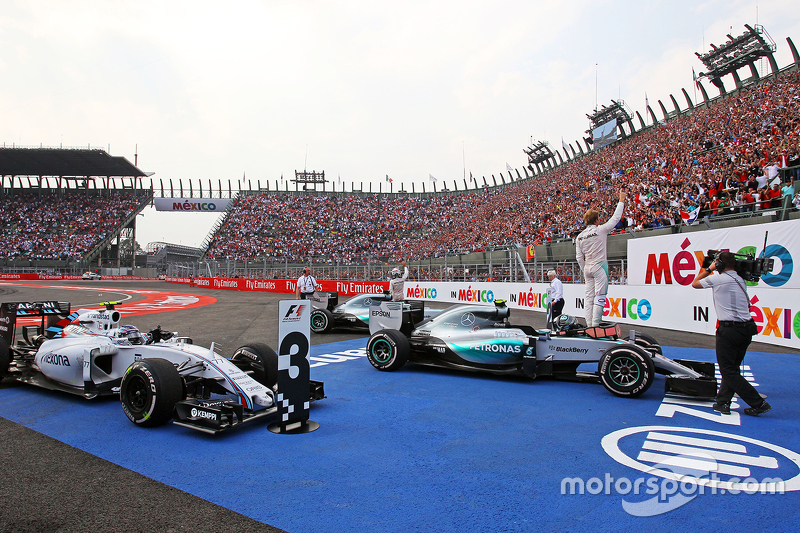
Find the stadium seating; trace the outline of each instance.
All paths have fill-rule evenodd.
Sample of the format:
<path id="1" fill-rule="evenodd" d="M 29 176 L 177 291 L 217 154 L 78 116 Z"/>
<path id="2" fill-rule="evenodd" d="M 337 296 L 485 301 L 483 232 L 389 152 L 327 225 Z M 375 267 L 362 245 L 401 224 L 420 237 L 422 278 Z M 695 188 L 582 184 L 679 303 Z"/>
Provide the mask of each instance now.
<path id="1" fill-rule="evenodd" d="M 250 260 L 262 257 L 299 262 L 310 256 L 348 263 L 430 257 L 448 250 L 476 251 L 512 243 L 537 244 L 577 234 L 583 226 L 582 215 L 590 206 L 609 216 L 620 188 L 626 188 L 630 202 L 619 228 L 637 230 L 680 224 L 686 219 L 773 208 L 781 204 L 781 199 L 770 185 L 778 169 L 790 160 L 797 161 L 800 136 L 800 75 L 794 71 L 746 89 L 707 108 L 700 108 L 600 151 L 561 166 L 548 174 L 499 189 L 470 191 L 459 195 L 383 197 L 379 195 L 286 195 L 267 193 L 240 195 L 225 221 L 210 240 L 206 258 L 214 260 Z M 750 186 L 754 189 L 752 201 L 746 195 Z"/>
<path id="2" fill-rule="evenodd" d="M 143 199 L 142 193 L 135 193 L 115 191 L 107 195 L 91 194 L 79 191 L 58 193 L 54 191 L 24 190 L 0 197 L 0 259 L 8 260 L 19 259 L 57 260 L 80 259 L 96 246 L 139 206 Z"/>

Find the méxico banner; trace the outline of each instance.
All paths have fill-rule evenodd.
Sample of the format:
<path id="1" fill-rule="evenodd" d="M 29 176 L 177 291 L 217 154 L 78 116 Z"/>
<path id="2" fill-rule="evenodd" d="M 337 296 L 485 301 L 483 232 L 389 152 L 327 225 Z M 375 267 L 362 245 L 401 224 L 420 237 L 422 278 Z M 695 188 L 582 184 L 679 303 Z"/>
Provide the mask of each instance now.
<path id="1" fill-rule="evenodd" d="M 771 273 L 765 274 L 758 283 L 758 288 L 791 289 L 800 288 L 800 275 L 793 275 L 793 258 L 800 258 L 800 220 L 789 221 L 671 235 L 631 239 L 627 241 L 628 273 L 628 284 L 638 286 L 659 286 L 688 287 L 700 270 L 702 261 L 708 250 L 727 250 L 734 253 L 747 254 L 774 259 L 774 267 Z M 765 234 L 768 242 L 765 248 Z M 748 282 L 751 287 L 757 284 Z"/>
<path id="2" fill-rule="evenodd" d="M 153 203 L 157 211 L 188 212 L 225 212 L 230 204 L 232 200 L 228 199 L 197 199 L 175 198 L 154 198 Z"/>

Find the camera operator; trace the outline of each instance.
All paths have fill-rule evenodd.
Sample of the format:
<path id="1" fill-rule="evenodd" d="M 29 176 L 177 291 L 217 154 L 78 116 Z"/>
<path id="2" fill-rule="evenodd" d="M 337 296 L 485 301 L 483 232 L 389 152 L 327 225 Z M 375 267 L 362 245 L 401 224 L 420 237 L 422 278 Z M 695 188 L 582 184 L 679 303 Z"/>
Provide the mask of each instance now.
<path id="1" fill-rule="evenodd" d="M 714 304 L 718 321 L 718 327 L 716 333 L 716 355 L 721 377 L 721 381 L 713 409 L 723 414 L 730 414 L 730 404 L 735 393 L 751 407 L 743 409 L 745 414 L 755 416 L 768 412 L 772 408 L 759 394 L 756 390 L 740 373 L 740 368 L 753 335 L 757 333 L 756 326 L 750 314 L 750 301 L 747 293 L 745 280 L 735 271 L 736 259 L 731 252 L 719 252 L 709 266 L 700 271 L 692 283 L 692 287 L 697 289 L 712 288 Z M 718 275 L 710 276 L 716 270 Z"/>

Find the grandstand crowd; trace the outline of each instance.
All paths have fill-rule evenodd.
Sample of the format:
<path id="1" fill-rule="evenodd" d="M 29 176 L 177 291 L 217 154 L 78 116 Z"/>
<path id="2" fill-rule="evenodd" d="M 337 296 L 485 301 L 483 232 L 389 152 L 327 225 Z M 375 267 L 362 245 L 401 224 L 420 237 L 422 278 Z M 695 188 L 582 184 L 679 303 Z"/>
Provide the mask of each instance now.
<path id="1" fill-rule="evenodd" d="M 143 199 L 142 193 L 121 193 L 116 191 L 104 196 L 94 194 L 89 196 L 82 192 L 58 193 L 50 191 L 27 190 L 0 197 L 0 259 L 36 259 L 79 260 L 99 243 L 139 206 Z"/>
<path id="2" fill-rule="evenodd" d="M 794 187 L 780 181 L 779 168 L 800 165 L 800 74 L 793 72 L 760 83 L 709 106 L 676 118 L 605 149 L 560 166 L 546 174 L 497 189 L 473 190 L 459 194 L 419 197 L 366 196 L 251 194 L 240 196 L 211 241 L 206 255 L 210 259 L 250 260 L 259 257 L 302 261 L 310 256 L 348 264 L 378 260 L 422 259 L 449 251 L 470 252 L 512 244 L 537 244 L 574 236 L 582 229 L 584 211 L 593 207 L 608 217 L 620 187 L 628 192 L 629 203 L 618 229 L 638 230 L 668 226 L 727 214 L 777 208 L 790 201 L 798 209 L 800 201 Z"/>
<path id="3" fill-rule="evenodd" d="M 269 193 L 241 193 L 223 222 L 210 239 L 206 259 L 246 261 L 257 259 L 299 262 L 309 259 L 344 264 L 366 264 L 379 261 L 419 260 L 451 252 L 465 253 L 518 244 L 527 245 L 574 237 L 583 227 L 583 213 L 590 207 L 609 217 L 621 188 L 628 192 L 628 204 L 617 231 L 663 227 L 727 214 L 774 209 L 788 204 L 800 209 L 800 197 L 792 185 L 782 182 L 778 169 L 800 165 L 800 72 L 791 72 L 759 83 L 704 108 L 685 114 L 530 179 L 492 189 L 475 189 L 461 193 L 422 196 L 354 195 L 312 193 L 297 195 Z M 0 197 L 0 259 L 81 259 L 138 207 L 143 197 L 126 190 L 105 195 L 29 190 Z"/>

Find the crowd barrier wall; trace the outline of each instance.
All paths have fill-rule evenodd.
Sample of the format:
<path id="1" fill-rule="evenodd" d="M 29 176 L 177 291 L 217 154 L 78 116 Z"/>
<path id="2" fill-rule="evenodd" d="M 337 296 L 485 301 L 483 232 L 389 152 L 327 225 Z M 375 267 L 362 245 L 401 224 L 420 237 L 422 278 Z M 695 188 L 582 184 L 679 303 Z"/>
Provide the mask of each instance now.
<path id="1" fill-rule="evenodd" d="M 678 286 L 646 286 L 610 285 L 603 320 L 631 325 L 634 330 L 637 325 L 642 326 L 713 335 L 716 329 L 716 319 L 712 290 Z M 417 282 L 407 281 L 404 286 L 406 299 L 422 300 L 446 303 L 491 303 L 503 299 L 510 308 L 530 310 L 545 313 L 547 309 L 547 291 L 549 283 L 511 283 Z M 748 287 L 748 294 L 751 300 L 751 312 L 758 326 L 759 333 L 754 337 L 754 341 L 800 349 L 800 289 L 777 289 L 766 287 Z M 296 280 L 273 280 L 206 278 L 195 278 L 194 286 L 221 289 L 293 294 L 296 289 Z M 342 280 L 320 281 L 319 291 L 337 291 L 342 298 L 364 293 L 379 293 L 388 288 L 388 282 L 358 282 Z M 584 288 L 583 284 L 564 284 L 565 314 L 584 317 Z M 190 278 L 168 277 L 166 281 L 189 284 Z"/>
<path id="2" fill-rule="evenodd" d="M 167 276 L 166 281 L 176 283 L 189 284 L 198 287 L 215 289 L 288 294 L 295 294 L 297 285 L 296 280 L 278 279 L 221 278 L 198 277 L 193 279 L 186 277 L 173 277 Z M 380 294 L 389 287 L 388 281 L 383 282 L 375 281 L 325 280 L 321 280 L 316 288 L 320 291 L 329 292 L 336 292 L 343 297 L 348 297 L 360 294 Z"/>
<path id="3" fill-rule="evenodd" d="M 0 280 L 5 280 L 9 281 L 14 280 L 35 281 L 58 280 L 82 280 L 82 274 L 77 274 L 73 275 L 69 274 L 48 274 L 26 273 L 0 273 Z M 102 280 L 127 281 L 158 281 L 155 277 L 134 276 L 114 275 L 102 275 Z"/>

